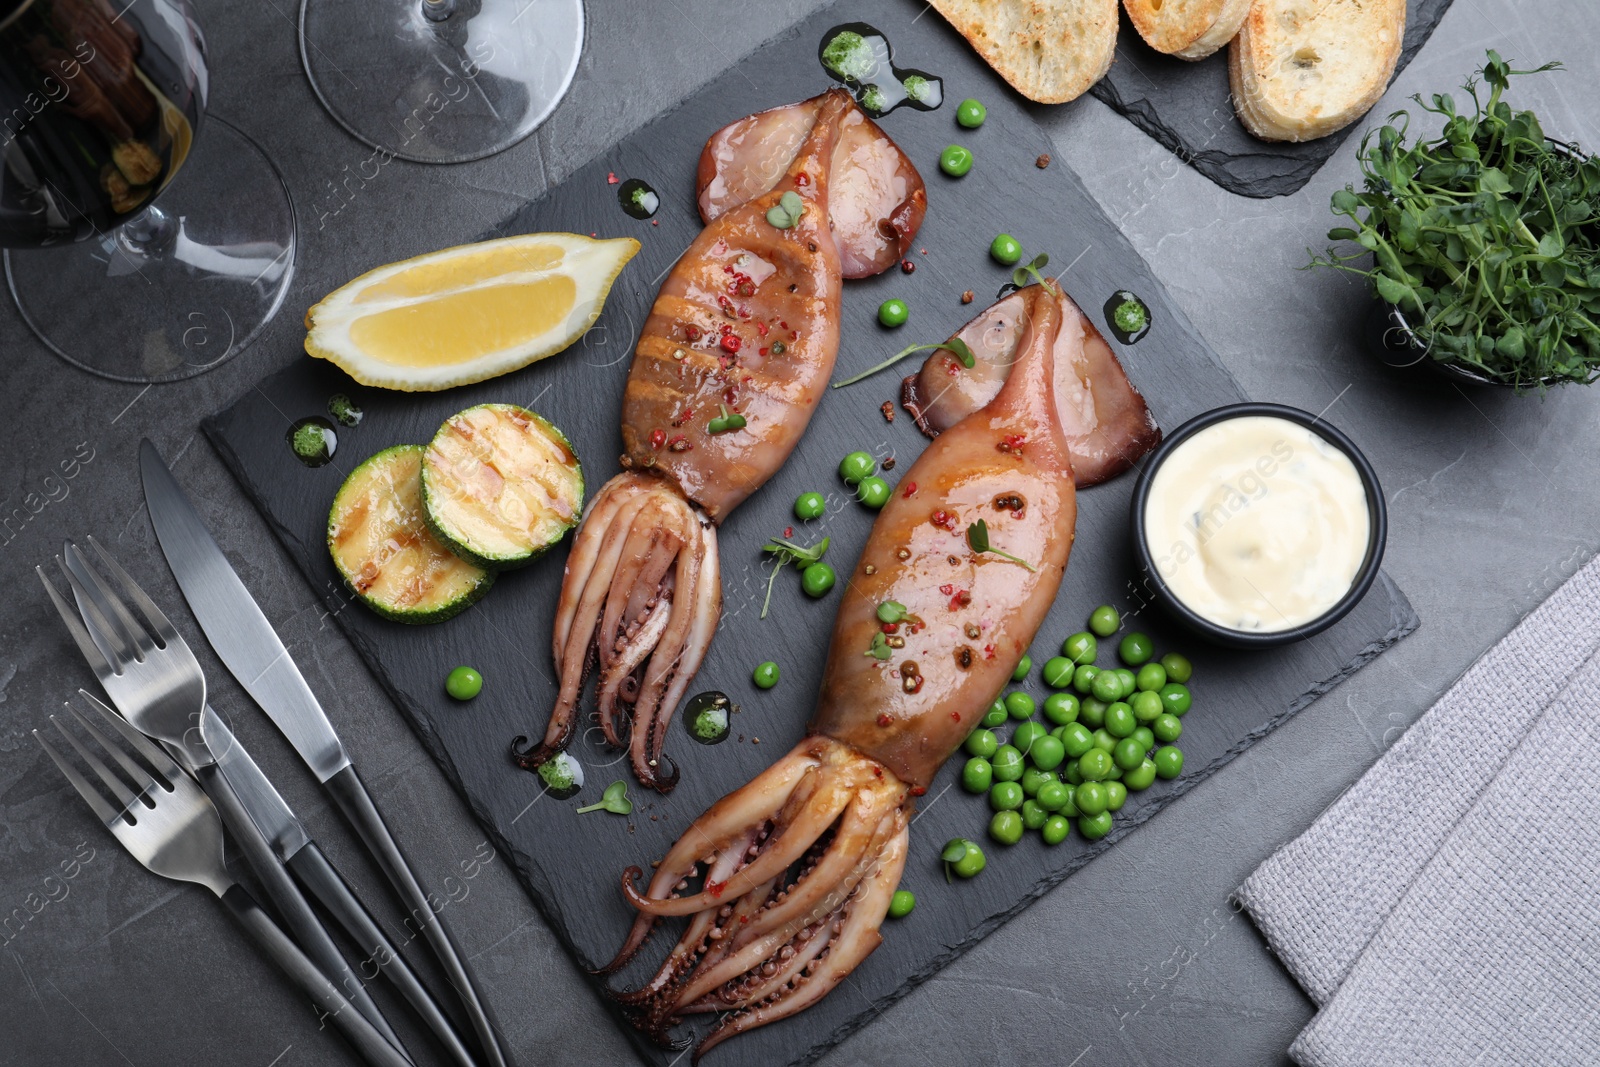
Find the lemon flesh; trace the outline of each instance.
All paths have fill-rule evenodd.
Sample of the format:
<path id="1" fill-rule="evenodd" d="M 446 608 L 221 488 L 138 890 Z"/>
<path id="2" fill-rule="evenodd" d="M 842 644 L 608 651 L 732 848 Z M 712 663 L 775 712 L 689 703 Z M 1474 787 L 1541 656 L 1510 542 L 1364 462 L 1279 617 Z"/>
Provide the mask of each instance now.
<path id="1" fill-rule="evenodd" d="M 513 371 L 566 349 L 596 321 L 616 276 L 640 247 L 633 239 L 598 240 L 574 234 L 548 233 L 501 239 L 448 249 L 372 270 L 332 293 L 308 312 L 307 354 L 334 362 L 362 384 L 405 391 L 434 391 L 480 381 Z"/>

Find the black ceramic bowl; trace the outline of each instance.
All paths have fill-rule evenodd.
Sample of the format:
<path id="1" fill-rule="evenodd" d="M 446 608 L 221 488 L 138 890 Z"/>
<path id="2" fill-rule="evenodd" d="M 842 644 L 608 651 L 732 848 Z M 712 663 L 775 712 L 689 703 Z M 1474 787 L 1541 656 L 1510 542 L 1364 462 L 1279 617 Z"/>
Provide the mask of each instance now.
<path id="1" fill-rule="evenodd" d="M 1370 462 L 1347 436 L 1310 413 L 1297 408 L 1267 403 L 1242 403 L 1212 409 L 1179 426 L 1148 458 L 1134 488 L 1131 516 L 1136 563 L 1146 587 L 1174 618 L 1198 635 L 1222 645 L 1240 648 L 1267 648 L 1293 643 L 1325 630 L 1347 614 L 1369 590 L 1379 571 L 1387 536 L 1387 512 L 1384 494 Z M 1147 500 L 1156 473 L 1175 449 L 1198 431 L 1229 419 L 1248 416 L 1277 417 L 1304 426 L 1347 455 L 1353 463 L 1365 489 L 1369 516 L 1368 550 L 1348 592 L 1322 615 L 1297 627 L 1273 632 L 1240 631 L 1220 625 L 1194 612 L 1171 592 L 1157 570 L 1147 537 L 1144 518 Z"/>

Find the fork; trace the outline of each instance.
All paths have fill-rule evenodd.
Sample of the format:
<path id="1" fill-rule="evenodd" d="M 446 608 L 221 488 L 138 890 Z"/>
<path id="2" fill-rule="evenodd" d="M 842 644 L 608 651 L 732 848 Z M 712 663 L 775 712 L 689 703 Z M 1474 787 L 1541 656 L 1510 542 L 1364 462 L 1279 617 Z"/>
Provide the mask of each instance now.
<path id="1" fill-rule="evenodd" d="M 134 784 L 133 789 L 53 714 L 50 721 L 116 799 L 115 807 L 35 728 L 33 736 L 96 815 L 130 854 L 149 870 L 165 878 L 201 884 L 211 891 L 274 962 L 325 1013 L 372 1067 L 409 1067 L 409 1063 L 287 936 L 244 888 L 232 880 L 223 863 L 223 827 L 215 807 L 198 785 L 160 749 L 94 697 L 81 694 L 145 762 L 143 767 L 89 718 L 67 703 L 64 708 Z"/>
<path id="2" fill-rule="evenodd" d="M 297 942 L 367 1020 L 409 1061 L 399 1039 L 287 873 L 221 771 L 200 727 L 207 704 L 205 676 L 194 654 L 159 608 L 92 536 L 87 541 L 102 564 L 149 624 L 143 626 L 74 543 L 68 542 L 57 562 L 72 588 L 81 616 L 70 608 L 40 567 L 36 570 L 61 618 L 121 716 L 139 732 L 169 745 L 219 809 L 225 824 Z"/>

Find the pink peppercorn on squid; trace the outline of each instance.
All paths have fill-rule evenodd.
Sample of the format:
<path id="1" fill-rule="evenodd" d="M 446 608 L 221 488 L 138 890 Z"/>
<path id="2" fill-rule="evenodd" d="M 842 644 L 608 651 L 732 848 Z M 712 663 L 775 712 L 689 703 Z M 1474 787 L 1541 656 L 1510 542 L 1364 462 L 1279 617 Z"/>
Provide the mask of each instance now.
<path id="1" fill-rule="evenodd" d="M 781 467 L 797 443 L 827 386 L 838 350 L 841 278 L 865 276 L 887 266 L 921 221 L 925 193 L 914 167 L 841 89 L 780 111 L 780 131 L 766 112 L 719 131 L 708 144 L 700 173 L 707 226 L 672 269 L 641 332 L 627 382 L 622 413 L 623 472 L 602 487 L 582 522 L 567 563 L 552 640 L 560 690 L 544 736 L 536 745 L 519 736 L 511 745 L 515 761 L 533 770 L 570 744 L 588 671 L 597 668 L 596 705 L 605 741 L 628 749 L 633 772 L 642 784 L 666 793 L 675 786 L 678 772 L 663 752 L 669 721 L 709 648 L 722 609 L 716 525 Z"/>
<path id="2" fill-rule="evenodd" d="M 659 969 L 640 989 L 616 995 L 641 1030 L 665 1042 L 670 1028 L 693 1013 L 728 1013 L 700 1044 L 697 1056 L 732 1036 L 795 1014 L 822 998 L 879 945 L 879 929 L 906 861 L 912 805 L 978 722 L 1020 660 L 1056 596 L 1073 542 L 1076 505 L 1073 465 L 1055 394 L 1057 343 L 1064 325 L 1076 329 L 1075 308 L 1051 281 L 1018 293 L 1021 316 L 1009 373 L 989 402 L 939 434 L 910 468 L 879 516 L 841 600 L 822 688 L 807 738 L 756 779 L 715 803 L 678 839 L 641 893 L 637 866 L 624 873 L 622 888 L 639 915 L 608 973 L 627 965 L 663 916 L 688 916 L 688 926 Z M 991 546 L 1016 559 L 973 549 L 967 530 L 983 519 Z"/>

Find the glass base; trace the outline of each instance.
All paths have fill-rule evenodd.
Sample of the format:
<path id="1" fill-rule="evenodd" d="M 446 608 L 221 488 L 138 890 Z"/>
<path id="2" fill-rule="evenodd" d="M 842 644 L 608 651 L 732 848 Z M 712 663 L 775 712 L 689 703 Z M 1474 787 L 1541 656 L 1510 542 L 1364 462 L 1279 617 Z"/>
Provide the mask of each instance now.
<path id="1" fill-rule="evenodd" d="M 356 138 L 388 155 L 416 162 L 456 163 L 496 154 L 525 138 L 544 121 L 567 92 L 578 65 L 584 38 L 584 14 L 581 0 L 302 0 L 299 29 L 302 60 L 313 90 L 335 120 Z"/>
<path id="2" fill-rule="evenodd" d="M 102 377 L 135 384 L 183 380 L 217 367 L 249 344 L 278 310 L 288 290 L 295 260 L 295 219 L 284 180 L 258 145 L 234 127 L 209 115 L 182 168 L 154 206 L 108 234 L 77 243 L 39 250 L 5 250 L 4 267 L 9 289 L 24 320 L 45 345 L 67 362 Z"/>

